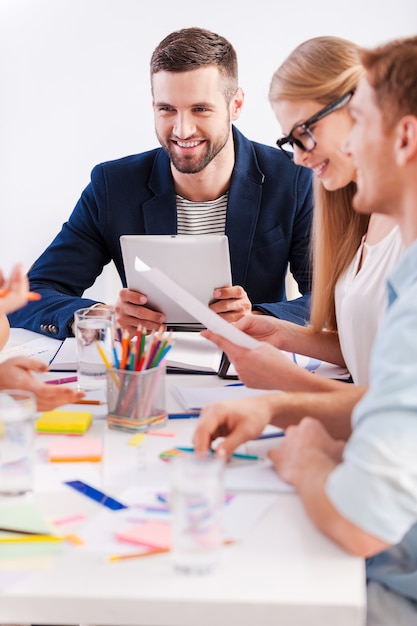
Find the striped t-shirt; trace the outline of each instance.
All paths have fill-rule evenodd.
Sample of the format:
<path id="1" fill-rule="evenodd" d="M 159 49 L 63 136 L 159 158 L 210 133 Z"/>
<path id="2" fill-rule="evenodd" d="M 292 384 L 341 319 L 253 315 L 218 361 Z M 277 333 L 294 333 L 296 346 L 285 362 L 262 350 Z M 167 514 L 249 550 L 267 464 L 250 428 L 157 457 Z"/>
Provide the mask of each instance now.
<path id="1" fill-rule="evenodd" d="M 227 192 L 215 200 L 204 202 L 196 202 L 190 201 L 178 195 L 176 196 L 177 208 L 177 222 L 178 234 L 183 235 L 216 234 L 225 234 L 226 213 L 228 196 Z"/>

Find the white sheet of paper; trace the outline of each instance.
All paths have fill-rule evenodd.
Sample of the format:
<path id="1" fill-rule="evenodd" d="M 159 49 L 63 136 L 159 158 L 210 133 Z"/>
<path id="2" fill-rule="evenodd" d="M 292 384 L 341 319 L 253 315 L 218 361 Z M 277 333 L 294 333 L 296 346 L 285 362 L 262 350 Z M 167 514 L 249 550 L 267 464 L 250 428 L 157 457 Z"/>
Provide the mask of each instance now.
<path id="1" fill-rule="evenodd" d="M 215 313 L 208 307 L 202 303 L 174 281 L 159 270 L 155 268 L 150 268 L 140 259 L 136 256 L 135 265 L 136 271 L 143 273 L 144 280 L 167 295 L 184 309 L 190 312 L 195 319 L 214 332 L 221 335 L 237 345 L 251 349 L 259 347 L 261 343 L 252 337 L 244 333 Z"/>
<path id="2" fill-rule="evenodd" d="M 45 462 L 45 463 L 35 463 L 35 477 L 36 491 L 40 492 L 59 491 L 69 489 L 63 482 L 73 480 L 82 480 L 92 485 L 100 485 L 101 478 L 100 475 L 101 468 L 99 463 L 82 462 L 76 463 L 69 462 L 61 463 L 53 463 Z"/>
<path id="3" fill-rule="evenodd" d="M 199 332 L 185 332 L 177 331 L 172 334 L 173 345 L 165 360 L 166 366 L 192 371 L 199 371 L 213 373 L 217 373 L 221 364 L 222 353 L 216 345 L 201 336 Z"/>
<path id="4" fill-rule="evenodd" d="M 63 341 L 61 346 L 55 355 L 50 365 L 50 371 L 77 371 L 76 342 L 75 337 L 68 337 Z"/>
<path id="5" fill-rule="evenodd" d="M 234 491 L 274 493 L 287 492 L 293 492 L 294 488 L 282 480 L 277 473 L 272 463 L 269 459 L 265 459 L 231 467 L 229 471 L 225 472 L 225 485 L 227 490 Z"/>
<path id="6" fill-rule="evenodd" d="M 172 387 L 171 392 L 180 403 L 185 410 L 199 410 L 208 403 L 226 400 L 236 400 L 271 393 L 271 390 L 252 389 L 242 385 L 226 385 L 222 387 Z"/>
<path id="7" fill-rule="evenodd" d="M 112 554 L 127 554 L 141 551 L 141 547 L 119 541 L 115 534 L 138 524 L 142 521 L 171 521 L 171 513 L 162 511 L 158 513 L 153 507 L 164 506 L 156 498 L 156 493 L 166 493 L 169 497 L 169 487 L 161 485 L 159 489 L 152 489 L 137 487 L 129 487 L 121 496 L 121 500 L 130 507 L 119 511 L 101 511 L 84 526 L 78 533 L 85 543 L 87 549 L 97 552 Z M 224 506 L 223 522 L 225 539 L 232 541 L 241 541 L 259 521 L 276 500 L 276 496 L 264 493 L 238 493 Z"/>
<path id="8" fill-rule="evenodd" d="M 13 341 L 9 341 L 0 353 L 0 363 L 10 358 L 18 356 L 25 356 L 36 359 L 48 364 L 54 357 L 61 345 L 61 341 L 44 336 L 31 340 L 16 346 Z"/>

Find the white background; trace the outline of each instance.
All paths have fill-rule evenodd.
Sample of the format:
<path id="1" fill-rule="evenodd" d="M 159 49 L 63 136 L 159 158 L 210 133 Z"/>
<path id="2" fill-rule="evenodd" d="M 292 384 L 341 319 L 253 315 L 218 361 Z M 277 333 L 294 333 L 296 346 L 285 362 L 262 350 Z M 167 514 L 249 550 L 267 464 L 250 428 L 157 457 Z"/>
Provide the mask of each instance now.
<path id="1" fill-rule="evenodd" d="M 15 262 L 22 261 L 27 269 L 56 234 L 72 210 L 82 190 L 88 183 L 91 169 L 96 163 L 156 147 L 150 96 L 149 62 L 152 51 L 162 38 L 173 30 L 191 26 L 205 27 L 227 37 L 238 51 L 240 84 L 247 95 L 243 113 L 237 125 L 248 137 L 272 145 L 281 133 L 267 99 L 270 80 L 274 71 L 296 45 L 313 36 L 334 35 L 345 37 L 365 46 L 373 46 L 395 37 L 416 34 L 417 4 L 414 0 L 228 0 L 91 0 L 0 0 L 0 265 L 7 273 Z M 120 286 L 114 271 L 108 268 L 89 292 L 92 296 L 111 302 Z"/>

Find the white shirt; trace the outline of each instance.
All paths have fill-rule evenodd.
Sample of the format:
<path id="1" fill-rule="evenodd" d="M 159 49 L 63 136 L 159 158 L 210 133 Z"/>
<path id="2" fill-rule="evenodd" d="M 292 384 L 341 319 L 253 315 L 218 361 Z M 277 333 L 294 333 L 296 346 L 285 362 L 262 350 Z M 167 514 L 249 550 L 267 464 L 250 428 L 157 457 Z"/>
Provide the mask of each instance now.
<path id="1" fill-rule="evenodd" d="M 336 316 L 341 350 L 347 367 L 355 384 L 369 385 L 369 371 L 370 355 L 375 336 L 386 309 L 386 277 L 390 270 L 401 256 L 405 249 L 398 226 L 395 226 L 381 241 L 374 245 L 369 245 L 363 240 L 352 262 L 338 280 L 335 290 L 335 300 Z M 364 246 L 367 251 L 361 267 L 358 272 Z"/>

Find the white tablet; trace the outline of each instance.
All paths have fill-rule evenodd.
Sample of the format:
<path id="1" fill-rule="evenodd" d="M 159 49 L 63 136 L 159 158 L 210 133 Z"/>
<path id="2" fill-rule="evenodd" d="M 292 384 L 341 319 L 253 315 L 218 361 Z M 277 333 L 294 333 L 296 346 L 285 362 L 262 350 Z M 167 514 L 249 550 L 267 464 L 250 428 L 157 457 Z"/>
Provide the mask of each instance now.
<path id="1" fill-rule="evenodd" d="M 209 305 L 215 288 L 232 285 L 229 249 L 227 235 L 122 235 L 120 239 L 127 284 L 128 288 L 147 294 L 149 307 L 165 313 L 167 325 L 195 325 L 196 319 L 157 289 L 145 288 L 141 282 L 141 273 L 135 270 L 135 262 L 136 256 L 149 267 L 159 269 L 193 295 L 204 304 Z"/>

